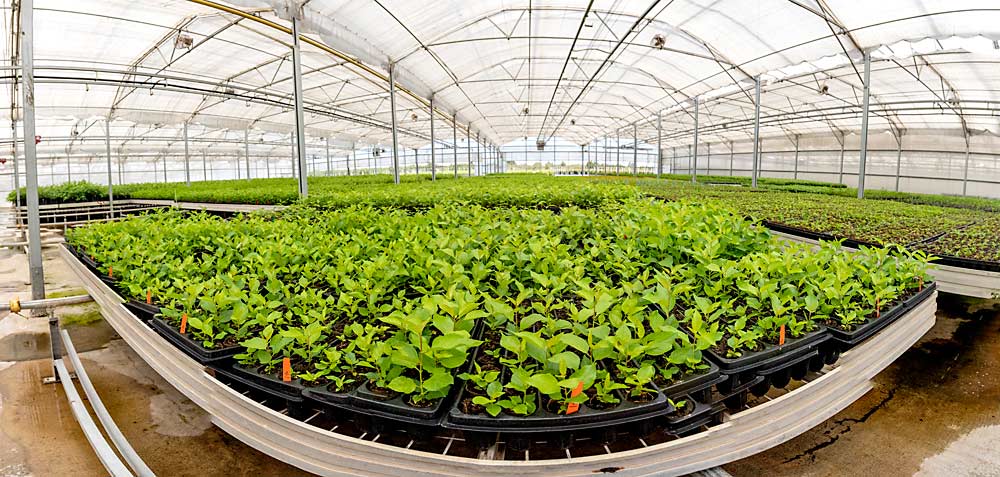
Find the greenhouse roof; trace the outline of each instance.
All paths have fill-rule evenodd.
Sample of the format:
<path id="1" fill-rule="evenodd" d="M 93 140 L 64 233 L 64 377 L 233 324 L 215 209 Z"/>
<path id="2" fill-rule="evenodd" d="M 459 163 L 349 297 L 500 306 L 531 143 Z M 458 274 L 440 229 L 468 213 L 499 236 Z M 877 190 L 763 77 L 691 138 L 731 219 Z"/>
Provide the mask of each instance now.
<path id="1" fill-rule="evenodd" d="M 35 0 L 35 74 L 40 136 L 104 135 L 101 118 L 113 117 L 111 135 L 137 141 L 159 137 L 178 138 L 182 123 L 192 123 L 194 140 L 226 142 L 243 140 L 246 129 L 257 143 L 288 136 L 293 130 L 290 17 L 301 17 L 304 99 L 308 134 L 346 150 L 360 144 L 391 143 L 388 75 L 391 62 L 398 87 L 397 110 L 401 146 L 421 147 L 430 141 L 429 101 L 433 96 L 439 136 L 450 143 L 452 117 L 464 133 L 481 134 L 484 142 L 503 144 L 523 137 L 545 139 L 555 136 L 583 143 L 638 125 L 642 139 L 656 136 L 656 116 L 662 115 L 663 145 L 689 143 L 694 127 L 694 104 L 698 98 L 701 141 L 745 140 L 753 135 L 755 76 L 761 79 L 761 136 L 788 136 L 817 133 L 849 134 L 861 128 L 864 51 L 871 52 L 871 130 L 876 131 L 934 130 L 949 135 L 999 133 L 996 114 L 1000 25 L 1000 5 L 988 0 L 897 0 L 873 2 L 850 0 L 473 1 L 241 0 L 228 1 Z M 12 4 L 6 2 L 4 47 L 8 86 L 2 93 L 10 106 L 16 53 Z"/>

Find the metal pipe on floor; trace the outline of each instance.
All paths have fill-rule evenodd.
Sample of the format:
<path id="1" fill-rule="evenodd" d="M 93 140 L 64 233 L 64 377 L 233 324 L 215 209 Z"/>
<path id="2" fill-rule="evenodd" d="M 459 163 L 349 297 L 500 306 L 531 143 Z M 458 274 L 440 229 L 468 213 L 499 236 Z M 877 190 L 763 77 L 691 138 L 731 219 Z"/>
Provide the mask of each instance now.
<path id="1" fill-rule="evenodd" d="M 17 307 L 21 309 L 44 309 L 87 303 L 94 301 L 90 295 L 77 295 L 75 296 L 43 299 L 20 302 L 17 297 L 7 303 L 0 303 L 0 311 L 5 312 L 12 310 L 12 303 L 17 303 Z"/>
<path id="2" fill-rule="evenodd" d="M 62 338 L 62 342 L 79 381 L 84 390 L 87 399 L 111 441 L 129 466 L 140 477 L 152 477 L 156 476 L 135 451 L 118 427 L 104 405 L 92 383 L 76 351 L 69 333 L 63 328 L 60 332 Z"/>
<path id="3" fill-rule="evenodd" d="M 111 447 L 103 437 L 100 430 L 91 417 L 72 381 L 72 377 L 66 368 L 62 359 L 55 359 L 54 364 L 58 376 L 70 404 L 71 410 L 91 446 L 104 467 L 114 477 L 127 477 L 133 475 L 115 453 Z"/>

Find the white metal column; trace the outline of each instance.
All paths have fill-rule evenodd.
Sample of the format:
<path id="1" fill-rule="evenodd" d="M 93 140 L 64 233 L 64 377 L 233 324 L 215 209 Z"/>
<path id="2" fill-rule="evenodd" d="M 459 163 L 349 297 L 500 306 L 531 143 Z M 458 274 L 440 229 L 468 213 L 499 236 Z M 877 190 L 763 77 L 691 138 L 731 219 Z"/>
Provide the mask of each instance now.
<path id="1" fill-rule="evenodd" d="M 662 117 L 661 112 L 657 112 L 657 162 L 656 177 L 660 178 L 662 171 Z"/>
<path id="2" fill-rule="evenodd" d="M 634 141 L 633 150 L 633 176 L 637 175 L 637 169 L 638 147 L 637 123 L 633 123 L 633 137 Z"/>
<path id="3" fill-rule="evenodd" d="M 453 175 L 456 180 L 458 177 L 458 154 L 457 131 L 457 114 L 453 114 L 453 163 Z"/>
<path id="4" fill-rule="evenodd" d="M 691 177 L 692 183 L 697 183 L 698 150 L 699 120 L 700 101 L 697 95 L 694 99 L 694 128 L 693 147 L 692 166 Z"/>
<path id="5" fill-rule="evenodd" d="M 298 178 L 298 190 L 300 198 L 308 196 L 308 187 L 305 157 L 306 140 L 304 125 L 304 116 L 302 100 L 303 93 L 302 88 L 301 57 L 298 27 L 300 12 L 295 12 L 292 18 L 293 50 L 293 74 L 297 148 L 296 146 Z"/>
<path id="6" fill-rule="evenodd" d="M 435 158 L 436 152 L 436 147 L 434 122 L 434 98 L 432 94 L 429 101 L 430 121 L 431 151 L 430 149 L 431 159 L 430 163 L 431 171 L 431 180 L 436 181 L 436 162 Z"/>
<path id="7" fill-rule="evenodd" d="M 870 77 L 871 56 L 869 51 L 865 51 L 864 56 L 864 78 L 863 101 L 862 124 L 861 130 L 860 145 L 859 174 L 857 188 L 857 196 L 859 199 L 864 197 L 866 168 L 869 115 Z"/>
<path id="8" fill-rule="evenodd" d="M 35 111 L 33 61 L 33 0 L 21 0 L 20 14 L 22 83 L 24 146 L 26 173 L 26 184 L 28 216 L 28 230 L 29 269 L 33 300 L 45 299 L 44 276 L 41 249 L 37 165 L 35 137 Z"/>
<path id="9" fill-rule="evenodd" d="M 110 114 L 105 119 L 105 142 L 106 148 L 107 170 L 108 189 L 109 209 L 109 218 L 114 218 L 114 205 L 113 182 L 110 139 L 110 125 L 111 119 Z M 154 183 L 155 181 L 155 170 L 154 172 Z"/>
<path id="10" fill-rule="evenodd" d="M 185 180 L 186 185 L 189 186 L 191 185 L 190 176 L 190 163 L 189 146 L 188 123 L 186 120 L 183 124 L 184 152 L 184 158 Z"/>
<path id="11" fill-rule="evenodd" d="M 757 188 L 759 169 L 759 146 L 760 138 L 759 134 L 760 116 L 760 98 L 761 92 L 760 77 L 756 76 L 754 79 L 755 85 L 755 114 L 753 139 L 752 176 L 752 188 Z"/>
<path id="12" fill-rule="evenodd" d="M 963 176 L 962 183 L 962 195 L 965 196 L 967 195 L 967 187 L 970 158 L 971 153 L 970 148 L 970 143 L 969 130 L 964 131 L 965 135 L 966 148 L 965 153 L 965 159 Z"/>
<path id="13" fill-rule="evenodd" d="M 249 146 L 249 140 L 248 133 L 249 133 L 248 129 L 244 129 L 244 156 L 245 156 L 248 163 L 249 163 L 250 159 Z M 268 176 L 270 175 L 268 171 Z M 248 177 L 249 179 L 249 174 Z"/>
<path id="14" fill-rule="evenodd" d="M 615 175 L 620 174 L 620 154 L 621 150 L 620 145 L 620 130 L 616 130 L 616 139 L 615 143 L 616 147 L 616 164 Z"/>
<path id="15" fill-rule="evenodd" d="M 895 191 L 899 192 L 900 181 L 901 159 L 901 155 L 903 136 L 905 134 L 901 130 L 897 139 L 898 142 L 897 147 L 897 160 L 895 178 Z"/>
<path id="16" fill-rule="evenodd" d="M 326 166 L 327 176 L 330 176 L 332 171 L 332 167 L 330 153 L 330 146 L 329 135 L 325 138 L 325 146 Z M 350 167 L 348 162 L 348 177 L 350 174 Z"/>
<path id="17" fill-rule="evenodd" d="M 393 169 L 393 178 L 395 184 L 400 184 L 399 160 L 398 145 L 397 124 L 394 73 L 394 64 L 390 62 L 389 67 L 390 98 L 391 118 L 392 149 Z"/>
<path id="18" fill-rule="evenodd" d="M 797 180 L 798 179 L 799 165 L 799 135 L 796 134 L 794 137 L 795 139 L 794 166 L 794 173 L 793 178 Z"/>

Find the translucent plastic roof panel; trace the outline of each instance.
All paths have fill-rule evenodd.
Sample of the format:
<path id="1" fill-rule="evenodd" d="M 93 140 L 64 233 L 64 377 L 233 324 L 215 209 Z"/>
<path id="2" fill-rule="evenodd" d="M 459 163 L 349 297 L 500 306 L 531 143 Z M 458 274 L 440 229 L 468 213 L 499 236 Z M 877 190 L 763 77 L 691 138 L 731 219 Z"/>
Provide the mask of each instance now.
<path id="1" fill-rule="evenodd" d="M 563 138 L 581 144 L 622 131 L 629 135 L 635 122 L 651 140 L 657 115 L 662 115 L 664 144 L 689 144 L 694 129 L 693 104 L 698 97 L 700 138 L 709 142 L 747 139 L 754 122 L 753 77 L 762 78 L 762 133 L 785 138 L 812 133 L 847 135 L 860 130 L 863 54 L 871 51 L 871 129 L 896 134 L 916 130 L 952 135 L 1000 133 L 995 111 L 1000 100 L 1000 7 L 992 0 L 899 0 L 883 2 L 844 0 L 683 0 L 642 2 L 625 0 L 380 0 L 231 0 L 223 2 L 96 0 L 36 0 L 35 53 L 37 111 L 52 136 L 67 137 L 74 125 L 106 119 L 156 131 L 178 132 L 185 122 L 226 139 L 239 138 L 243 129 L 287 139 L 294 128 L 290 23 L 293 15 L 301 20 L 304 100 L 307 134 L 351 144 L 392 144 L 388 74 L 391 63 L 397 85 L 396 116 L 402 148 L 426 147 L 430 137 L 428 102 L 433 95 L 439 140 L 451 143 L 454 116 L 461 136 L 480 134 L 485 142 Z M 10 30 L 0 40 L 9 54 Z"/>

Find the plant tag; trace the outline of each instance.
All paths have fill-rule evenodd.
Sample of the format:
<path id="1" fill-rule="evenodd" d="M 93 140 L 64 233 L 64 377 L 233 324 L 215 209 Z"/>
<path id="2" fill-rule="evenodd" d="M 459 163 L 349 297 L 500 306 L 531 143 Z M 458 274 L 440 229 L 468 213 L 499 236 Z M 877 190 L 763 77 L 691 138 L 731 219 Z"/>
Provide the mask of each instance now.
<path id="1" fill-rule="evenodd" d="M 579 408 L 579 403 L 568 403 L 566 413 L 568 415 L 577 412 Z M 582 393 L 583 389 L 583 383 L 581 380 L 571 393 L 570 398 L 575 397 Z"/>
<path id="2" fill-rule="evenodd" d="M 290 358 L 284 357 L 282 363 L 282 382 L 291 382 L 291 373 Z"/>
<path id="3" fill-rule="evenodd" d="M 876 297 L 876 318 L 880 318 L 880 302 L 879 297 Z"/>
<path id="4" fill-rule="evenodd" d="M 783 346 L 785 342 L 786 338 L 786 331 L 785 325 L 781 325 L 779 333 L 779 346 Z"/>
<path id="5" fill-rule="evenodd" d="M 109 266 L 108 270 L 108 274 L 109 278 L 113 278 L 113 267 Z"/>
<path id="6" fill-rule="evenodd" d="M 147 289 L 146 300 L 146 304 L 152 305 L 151 304 L 151 290 Z"/>
<path id="7" fill-rule="evenodd" d="M 182 314 L 181 321 L 180 329 L 179 330 L 181 334 L 185 334 L 186 332 L 187 323 L 188 319 L 186 312 L 185 314 Z"/>

